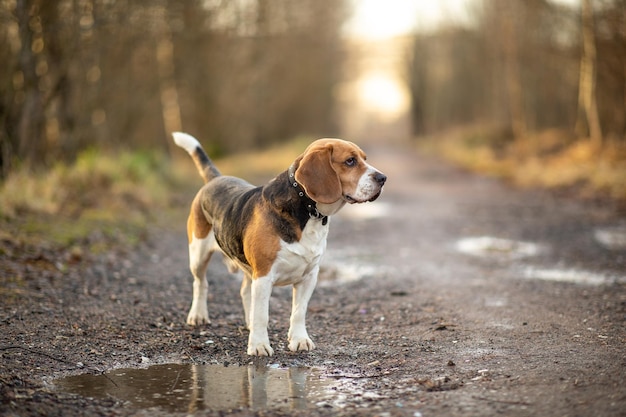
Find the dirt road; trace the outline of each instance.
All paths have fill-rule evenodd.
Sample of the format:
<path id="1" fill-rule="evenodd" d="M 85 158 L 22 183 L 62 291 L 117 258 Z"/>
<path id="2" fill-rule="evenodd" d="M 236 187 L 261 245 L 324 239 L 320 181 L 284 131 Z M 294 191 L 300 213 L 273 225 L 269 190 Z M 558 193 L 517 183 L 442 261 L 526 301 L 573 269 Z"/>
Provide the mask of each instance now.
<path id="1" fill-rule="evenodd" d="M 372 204 L 346 207 L 331 223 L 329 242 L 319 285 L 310 304 L 308 326 L 318 349 L 307 354 L 293 354 L 285 347 L 291 291 L 277 288 L 272 297 L 270 338 L 276 353 L 269 361 L 245 356 L 246 338 L 236 279 L 229 275 L 222 264 L 214 261 L 209 271 L 211 325 L 194 330 L 184 324 L 191 294 L 183 216 L 153 230 L 145 248 L 72 263 L 70 254 L 55 254 L 39 248 L 26 265 L 13 262 L 10 242 L 3 242 L 3 271 L 14 271 L 5 278 L 0 323 L 0 415 L 183 415 L 193 411 L 199 415 L 276 415 L 523 416 L 623 416 L 626 410 L 626 215 L 607 203 L 584 203 L 538 191 L 515 190 L 493 179 L 477 177 L 402 148 L 368 149 L 369 160 L 388 175 L 389 181 L 380 200 Z M 124 367 L 159 371 L 150 378 L 163 382 L 147 395 L 114 371 L 91 385 L 99 388 L 85 396 L 65 392 L 58 378 L 86 373 L 94 375 Z M 160 398 L 177 391 L 182 405 L 170 406 Z M 158 364 L 180 364 L 169 375 Z"/>

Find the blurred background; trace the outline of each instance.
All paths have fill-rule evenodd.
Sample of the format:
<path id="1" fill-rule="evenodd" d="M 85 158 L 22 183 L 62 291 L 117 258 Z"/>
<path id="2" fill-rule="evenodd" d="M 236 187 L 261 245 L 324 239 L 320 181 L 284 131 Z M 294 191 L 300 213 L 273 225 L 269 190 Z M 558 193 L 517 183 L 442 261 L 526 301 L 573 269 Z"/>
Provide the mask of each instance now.
<path id="1" fill-rule="evenodd" d="M 592 188 L 622 199 L 625 194 L 624 151 L 626 144 L 626 0 L 208 0 L 186 1 L 162 0 L 0 0 L 0 177 L 6 182 L 14 172 L 43 171 L 90 158 L 99 153 L 146 152 L 170 155 L 174 152 L 170 132 L 181 129 L 198 137 L 213 156 L 265 148 L 300 138 L 339 136 L 359 142 L 410 143 L 478 170 L 515 177 L 521 166 L 526 175 L 518 183 L 557 185 L 591 183 Z M 559 173 L 546 180 L 537 180 L 545 165 L 555 165 Z M 566 170 L 562 167 L 580 166 L 579 170 Z"/>

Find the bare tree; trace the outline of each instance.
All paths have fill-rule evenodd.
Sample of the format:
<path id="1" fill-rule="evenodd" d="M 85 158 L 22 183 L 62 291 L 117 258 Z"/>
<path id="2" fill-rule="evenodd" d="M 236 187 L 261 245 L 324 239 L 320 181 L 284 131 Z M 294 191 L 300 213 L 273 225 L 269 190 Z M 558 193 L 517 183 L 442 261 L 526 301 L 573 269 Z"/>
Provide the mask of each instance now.
<path id="1" fill-rule="evenodd" d="M 182 125 L 178 91 L 175 76 L 175 71 L 174 48 L 169 20 L 170 21 L 166 5 L 159 5 L 155 11 L 157 18 L 157 38 L 155 42 L 160 92 L 160 98 L 164 131 L 167 132 L 182 131 Z M 173 142 L 168 138 L 166 147 L 172 152 L 174 146 Z"/>
<path id="2" fill-rule="evenodd" d="M 500 24 L 499 38 L 501 41 L 501 47 L 503 52 L 506 87 L 512 132 L 515 138 L 522 138 L 526 136 L 527 130 L 527 126 L 526 115 L 524 107 L 524 101 L 522 83 L 520 72 L 520 68 L 518 31 L 514 24 L 519 21 L 521 3 L 518 1 L 496 1 Z"/>
<path id="3" fill-rule="evenodd" d="M 582 42 L 583 44 L 580 65 L 579 92 L 578 101 L 578 116 L 575 129 L 578 134 L 584 136 L 588 131 L 592 142 L 600 144 L 602 141 L 602 133 L 598 110 L 596 92 L 596 52 L 594 22 L 591 0 L 583 0 L 581 9 L 582 23 Z"/>
<path id="4" fill-rule="evenodd" d="M 18 0 L 15 5 L 15 14 L 19 30 L 19 36 L 21 45 L 19 55 L 19 71 L 14 75 L 18 81 L 18 100 L 20 107 L 17 117 L 18 121 L 17 138 L 18 147 L 17 153 L 24 156 L 28 159 L 34 159 L 37 149 L 41 147 L 44 137 L 45 116 L 44 111 L 44 96 L 40 85 L 41 79 L 39 75 L 47 65 L 42 54 L 44 47 L 43 33 L 40 11 L 40 0 Z M 42 69 L 38 71 L 39 64 Z"/>
<path id="5" fill-rule="evenodd" d="M 334 87 L 339 80 L 342 54 L 340 31 L 346 15 L 342 0 L 269 0 L 201 2 L 106 0 L 0 0 L 0 108 L 0 164 L 4 175 L 11 160 L 21 160 L 43 166 L 46 162 L 72 158 L 83 149 L 93 147 L 114 149 L 119 147 L 168 149 L 170 131 L 185 128 L 203 137 L 211 151 L 227 151 L 265 145 L 301 134 L 332 135 L 334 131 Z"/>

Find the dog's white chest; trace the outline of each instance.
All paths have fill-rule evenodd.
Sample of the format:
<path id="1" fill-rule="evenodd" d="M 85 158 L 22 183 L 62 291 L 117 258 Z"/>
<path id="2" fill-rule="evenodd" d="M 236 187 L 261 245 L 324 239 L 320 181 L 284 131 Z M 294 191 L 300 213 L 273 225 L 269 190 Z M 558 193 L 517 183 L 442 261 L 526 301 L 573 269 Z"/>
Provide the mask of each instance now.
<path id="1" fill-rule="evenodd" d="M 308 222 L 303 231 L 300 241 L 291 243 L 281 242 L 281 248 L 278 253 L 276 260 L 272 268 L 274 280 L 274 285 L 289 285 L 302 281 L 318 264 L 326 248 L 327 237 L 329 228 L 328 225 L 323 225 L 321 221 L 312 220 Z"/>

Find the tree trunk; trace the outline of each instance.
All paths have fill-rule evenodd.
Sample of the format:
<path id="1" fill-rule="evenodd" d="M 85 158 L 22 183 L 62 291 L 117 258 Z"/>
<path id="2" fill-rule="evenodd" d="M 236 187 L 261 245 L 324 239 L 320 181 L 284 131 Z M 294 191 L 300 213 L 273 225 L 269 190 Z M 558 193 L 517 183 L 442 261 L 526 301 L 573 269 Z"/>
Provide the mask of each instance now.
<path id="1" fill-rule="evenodd" d="M 22 90 L 23 98 L 18 124 L 18 143 L 17 156 L 29 163 L 33 163 L 38 150 L 43 144 L 43 134 L 45 122 L 45 115 L 43 102 L 44 98 L 39 86 L 39 77 L 37 73 L 37 54 L 42 52 L 44 46 L 42 32 L 38 1 L 18 0 L 15 7 L 15 12 L 18 22 L 21 47 L 19 61 L 19 67 L 23 80 Z"/>
<path id="2" fill-rule="evenodd" d="M 596 78 L 595 74 L 596 54 L 593 14 L 591 0 L 582 0 L 582 34 L 583 48 L 581 58 L 579 83 L 578 112 L 578 116 L 575 129 L 579 135 L 585 136 L 588 130 L 590 139 L 595 143 L 600 144 L 602 141 L 602 135 L 596 99 Z"/>
<path id="3" fill-rule="evenodd" d="M 176 85 L 175 72 L 174 49 L 171 30 L 168 21 L 167 11 L 165 7 L 159 11 L 161 19 L 159 35 L 156 41 L 156 55 L 158 70 L 161 105 L 162 117 L 166 141 L 166 148 L 171 155 L 175 147 L 174 143 L 169 136 L 172 132 L 182 130 L 182 125 L 178 91 Z"/>
<path id="4" fill-rule="evenodd" d="M 514 12 L 515 4 L 510 2 L 497 2 L 500 5 L 502 46 L 504 54 L 505 76 L 505 81 L 509 107 L 511 126 L 513 134 L 516 139 L 525 137 L 527 130 L 527 123 L 524 108 L 518 51 L 518 41 L 513 14 Z"/>

